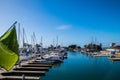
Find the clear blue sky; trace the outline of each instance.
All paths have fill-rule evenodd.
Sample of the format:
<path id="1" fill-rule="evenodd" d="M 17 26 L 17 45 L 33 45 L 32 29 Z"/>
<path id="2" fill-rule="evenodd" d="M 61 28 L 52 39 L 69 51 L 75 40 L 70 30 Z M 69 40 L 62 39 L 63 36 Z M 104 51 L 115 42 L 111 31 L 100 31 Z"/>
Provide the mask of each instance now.
<path id="1" fill-rule="evenodd" d="M 33 32 L 35 32 L 37 38 L 37 42 L 41 43 L 40 42 L 40 37 L 43 36 L 43 40 L 44 46 L 48 46 L 48 45 L 53 43 L 53 39 L 54 39 L 56 43 L 56 37 L 58 34 L 59 38 L 59 44 L 67 45 L 72 44 L 77 44 L 82 46 L 83 45 L 91 42 L 92 41 L 96 43 L 103 43 L 104 46 L 108 46 L 110 42 L 115 42 L 119 44 L 120 42 L 120 0 L 0 0 L 0 35 L 1 35 L 11 26 L 14 21 L 18 21 L 21 25 L 22 29 L 24 26 L 29 42 L 31 42 L 30 38 Z"/>

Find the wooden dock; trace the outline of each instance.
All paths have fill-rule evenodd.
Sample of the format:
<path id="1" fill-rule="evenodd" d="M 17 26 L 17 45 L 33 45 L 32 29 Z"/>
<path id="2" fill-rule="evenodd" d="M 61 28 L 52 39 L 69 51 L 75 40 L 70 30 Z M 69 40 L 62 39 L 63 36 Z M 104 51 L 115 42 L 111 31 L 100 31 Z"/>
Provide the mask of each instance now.
<path id="1" fill-rule="evenodd" d="M 30 62 L 26 63 L 22 63 L 22 65 L 20 65 L 20 66 L 13 69 L 12 71 L 8 72 L 2 72 L 0 78 L 0 80 L 22 80 L 23 79 L 23 75 L 22 77 L 23 73 L 25 76 L 25 80 L 40 80 L 39 77 L 41 76 L 45 76 L 45 72 L 49 70 L 50 66 L 51 68 L 53 64 L 49 62 Z M 35 77 L 30 77 L 30 76 L 34 76 Z"/>
<path id="2" fill-rule="evenodd" d="M 111 55 L 92 55 L 95 57 L 109 57 Z"/>
<path id="3" fill-rule="evenodd" d="M 97 54 L 92 54 L 92 56 L 97 57 L 110 57 L 110 54 L 108 53 L 101 53 L 99 54 L 95 53 Z"/>
<path id="4" fill-rule="evenodd" d="M 48 71 L 49 69 L 49 67 L 19 67 L 12 70 L 21 71 Z"/>
<path id="5" fill-rule="evenodd" d="M 53 60 L 53 62 L 46 61 L 44 62 L 36 61 L 37 58 L 34 58 L 34 59 L 26 61 L 22 61 L 20 64 L 16 64 L 16 67 L 12 68 L 14 69 L 8 72 L 2 71 L 4 72 L 0 72 L 0 80 L 24 80 L 22 79 L 27 80 L 40 80 L 40 76 L 45 76 L 46 71 L 49 71 L 49 67 L 50 68 L 55 64 Z"/>
<path id="6" fill-rule="evenodd" d="M 45 72 L 49 70 L 49 68 L 53 66 L 53 63 L 49 62 L 39 62 L 33 61 L 31 62 L 27 62 L 23 63 L 19 66 L 13 69 L 12 71 L 8 72 L 2 72 L 0 78 L 0 80 L 22 80 L 23 79 L 23 75 L 22 77 L 23 73 L 25 76 L 25 80 L 40 80 L 39 77 L 41 76 L 45 76 Z M 32 77 L 33 76 L 35 77 Z"/>
<path id="7" fill-rule="evenodd" d="M 3 76 L 5 77 L 0 77 L 0 80 L 22 80 L 23 77 L 21 76 Z M 40 80 L 40 77 L 30 77 L 26 76 L 25 79 L 26 80 Z"/>
<path id="8" fill-rule="evenodd" d="M 110 60 L 115 61 L 120 61 L 120 58 L 116 57 L 114 58 L 109 58 Z"/>
<path id="9" fill-rule="evenodd" d="M 0 74 L 3 76 L 22 76 L 24 74 L 26 76 L 39 76 L 37 77 L 41 76 L 45 76 L 45 71 L 24 71 L 18 70 L 20 71 L 16 71 L 4 72 Z"/>
<path id="10" fill-rule="evenodd" d="M 44 62 L 34 61 L 27 64 L 44 64 L 53 65 L 55 63 L 51 62 Z"/>
<path id="11" fill-rule="evenodd" d="M 52 67 L 52 65 L 48 64 L 28 64 L 24 65 L 20 65 L 23 67 Z"/>

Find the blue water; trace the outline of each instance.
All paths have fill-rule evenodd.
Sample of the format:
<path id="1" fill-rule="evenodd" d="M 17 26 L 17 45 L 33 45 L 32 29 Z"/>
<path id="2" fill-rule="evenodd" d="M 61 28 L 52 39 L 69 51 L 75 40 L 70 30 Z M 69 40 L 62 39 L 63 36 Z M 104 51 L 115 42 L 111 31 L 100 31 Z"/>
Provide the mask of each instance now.
<path id="1" fill-rule="evenodd" d="M 42 77 L 41 80 L 120 80 L 120 61 L 114 62 L 110 61 L 108 57 L 93 57 L 81 54 L 80 52 L 75 53 L 73 52 L 68 52 L 68 58 L 64 60 L 64 62 L 60 64 L 58 64 L 54 66 L 47 72 L 46 71 L 46 76 Z"/>

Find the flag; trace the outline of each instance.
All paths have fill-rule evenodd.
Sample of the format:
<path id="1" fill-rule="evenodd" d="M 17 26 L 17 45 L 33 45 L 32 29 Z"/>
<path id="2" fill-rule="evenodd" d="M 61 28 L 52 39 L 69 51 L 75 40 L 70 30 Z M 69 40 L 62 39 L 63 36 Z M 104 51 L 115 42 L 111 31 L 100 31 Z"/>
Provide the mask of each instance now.
<path id="1" fill-rule="evenodd" d="M 4 35 L 0 37 L 0 66 L 6 70 L 8 71 L 12 69 L 17 62 L 19 58 L 18 50 L 18 46 L 17 37 L 15 25 L 13 27 L 4 34 L 2 34 Z"/>

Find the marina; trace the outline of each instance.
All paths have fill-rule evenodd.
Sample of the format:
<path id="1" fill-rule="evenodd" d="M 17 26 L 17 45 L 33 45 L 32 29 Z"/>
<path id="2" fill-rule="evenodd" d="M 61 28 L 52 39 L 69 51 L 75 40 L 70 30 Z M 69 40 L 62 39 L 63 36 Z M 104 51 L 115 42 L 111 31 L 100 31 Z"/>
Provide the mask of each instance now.
<path id="1" fill-rule="evenodd" d="M 2 56 L 7 54 L 11 57 L 8 59 L 11 59 L 9 66 L 7 66 L 3 64 L 3 68 L 1 68 L 0 75 L 0 80 L 24 80 L 64 80 L 64 78 L 68 80 L 78 79 L 79 80 L 89 80 L 87 79 L 96 80 L 109 80 L 118 79 L 118 75 L 117 73 L 116 75 L 114 71 L 120 72 L 118 68 L 116 68 L 113 71 L 110 69 L 116 67 L 115 65 L 119 66 L 120 68 L 120 63 L 113 62 L 115 61 L 119 61 L 120 59 L 120 55 L 118 47 L 116 49 L 116 45 L 113 46 L 109 48 L 107 48 L 103 50 L 101 44 L 95 44 L 91 43 L 87 45 L 86 45 L 82 48 L 79 46 L 75 45 L 71 45 L 67 47 L 57 46 L 55 46 L 55 47 L 51 45 L 50 47 L 45 49 L 42 46 L 41 48 L 42 45 L 35 43 L 37 44 L 29 44 L 25 42 L 25 31 L 23 28 L 23 44 L 22 48 L 19 48 L 15 47 L 18 52 L 16 52 L 15 56 L 12 56 L 9 54 L 1 47 L 2 53 L 3 51 Z M 15 31 L 15 27 L 14 27 L 17 22 L 15 22 L 10 29 L 13 32 L 12 27 Z M 8 64 L 8 63 L 5 59 L 5 64 L 9 65 Z M 12 64 L 16 63 L 13 61 L 17 61 L 18 62 L 14 65 Z M 5 69 L 9 70 L 7 71 L 1 71 Z M 35 33 L 33 33 L 34 37 L 35 40 Z M 4 49 L 4 47 L 1 42 L 1 46 L 2 45 Z M 15 43 L 13 44 L 17 46 L 17 44 Z M 112 73 L 111 75 L 111 71 L 114 73 L 113 75 Z M 10 49 L 11 47 L 14 52 L 14 50 L 11 46 Z M 11 58 L 12 57 L 16 59 L 13 59 Z M 15 38 L 16 40 L 17 42 L 17 38 Z M 111 67 L 111 68 L 107 68 L 107 67 Z M 94 76 L 94 77 L 92 76 L 93 74 Z M 57 39 L 58 41 L 58 36 Z M 5 48 L 7 51 L 6 47 Z M 11 70 L 9 69 L 12 68 Z M 89 75 L 92 74 L 91 76 Z M 18 55 L 19 53 L 19 57 Z M 13 65 L 13 69 L 12 67 Z M 94 73 L 93 71 L 94 69 Z M 106 75 L 107 73 L 107 77 Z"/>
<path id="2" fill-rule="evenodd" d="M 19 59 L 22 60 L 18 62 L 13 69 L 13 70 L 7 72 L 5 71 L 0 71 L 1 77 L 0 75 L 0 80 L 22 80 L 20 79 L 25 80 L 39 80 L 41 76 L 45 76 L 46 72 L 48 72 L 50 68 L 53 68 L 51 67 L 58 63 L 59 63 L 61 62 L 57 61 L 57 59 L 60 60 L 58 59 L 63 58 L 66 53 L 67 52 L 63 52 L 62 54 L 58 52 L 56 53 L 52 52 L 51 54 L 50 52 L 49 55 L 53 55 L 52 56 L 53 59 L 51 60 L 51 56 L 49 56 L 48 55 L 48 54 L 44 54 L 44 55 L 41 56 L 41 54 L 37 55 L 35 56 L 37 57 L 35 57 L 31 59 L 32 58 L 26 58 L 28 57 L 27 55 L 25 60 L 25 58 Z M 47 57 L 43 57 L 45 56 L 47 55 L 48 56 Z"/>
<path id="3" fill-rule="evenodd" d="M 120 80 L 120 75 L 119 77 L 120 71 L 120 0 L 0 0 L 0 58 L 0 80 Z"/>

